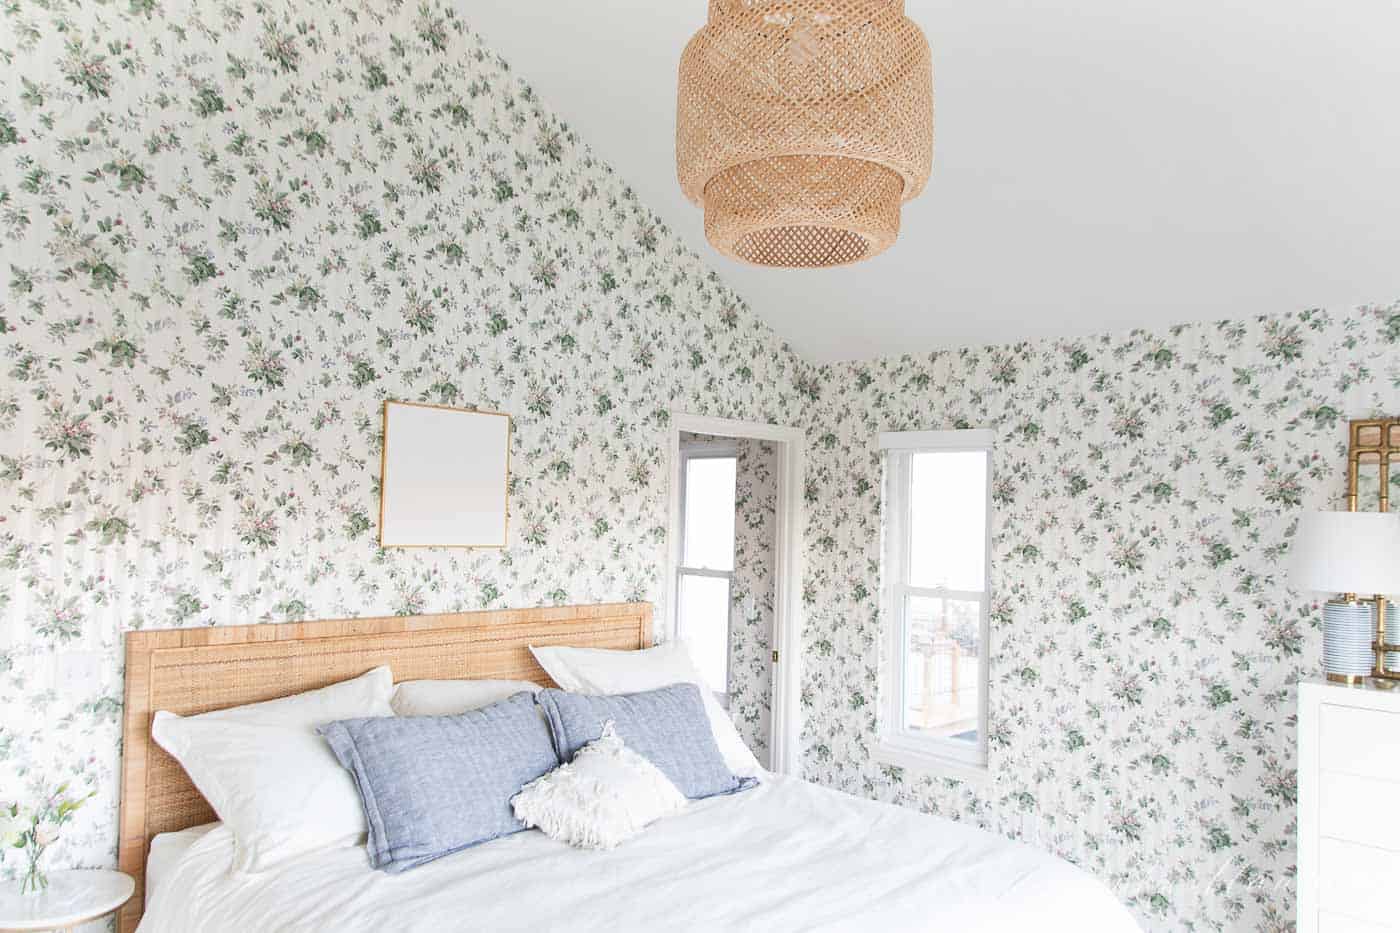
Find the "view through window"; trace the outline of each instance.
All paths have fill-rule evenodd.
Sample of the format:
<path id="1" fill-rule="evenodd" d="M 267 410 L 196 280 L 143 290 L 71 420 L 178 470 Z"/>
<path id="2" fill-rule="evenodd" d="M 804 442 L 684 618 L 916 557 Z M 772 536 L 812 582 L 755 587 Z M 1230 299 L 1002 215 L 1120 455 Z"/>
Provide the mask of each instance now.
<path id="1" fill-rule="evenodd" d="M 986 644 L 989 604 L 988 588 L 990 437 L 980 430 L 883 435 L 897 445 L 887 451 L 887 540 L 885 573 L 888 587 L 891 662 L 884 688 L 889 691 L 881 740 L 901 744 L 908 750 L 978 765 L 985 762 L 986 719 Z"/>
<path id="2" fill-rule="evenodd" d="M 985 594 L 985 564 L 987 452 L 919 452 L 911 456 L 909 582 L 906 598 L 905 652 L 906 664 L 904 726 L 931 735 L 971 742 L 977 742 L 981 674 L 980 655 L 982 602 Z"/>

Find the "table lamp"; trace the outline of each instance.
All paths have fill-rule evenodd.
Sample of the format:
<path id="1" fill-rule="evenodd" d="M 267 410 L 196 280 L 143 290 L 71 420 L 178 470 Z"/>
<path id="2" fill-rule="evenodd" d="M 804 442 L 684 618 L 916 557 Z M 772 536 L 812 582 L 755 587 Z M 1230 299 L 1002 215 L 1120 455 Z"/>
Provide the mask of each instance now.
<path id="1" fill-rule="evenodd" d="M 1400 514 L 1373 512 L 1320 512 L 1304 514 L 1292 546 L 1290 580 L 1297 589 L 1332 595 L 1323 608 L 1324 638 L 1324 667 L 1328 681 L 1355 684 L 1385 668 L 1372 642 L 1393 643 L 1400 639 L 1400 617 L 1393 606 L 1387 608 L 1387 597 L 1400 592 Z M 1386 623 L 1382 631 L 1378 625 L 1378 612 L 1384 612 Z"/>

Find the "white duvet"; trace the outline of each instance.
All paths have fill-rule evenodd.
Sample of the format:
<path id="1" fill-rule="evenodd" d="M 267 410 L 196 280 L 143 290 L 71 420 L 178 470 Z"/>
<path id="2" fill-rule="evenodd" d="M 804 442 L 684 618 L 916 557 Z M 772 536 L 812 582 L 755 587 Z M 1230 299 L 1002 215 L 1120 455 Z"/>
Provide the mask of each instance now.
<path id="1" fill-rule="evenodd" d="M 775 777 L 749 792 L 697 802 L 611 852 L 575 850 L 531 830 L 475 847 L 395 876 L 371 870 L 363 847 L 320 851 L 293 860 L 264 875 L 231 875 L 232 836 L 222 825 L 200 838 L 162 872 L 139 933 L 247 933 L 251 931 L 536 931 L 783 931 L 834 930 L 1125 933 L 1139 930 L 1130 914 L 1096 879 L 1059 859 L 983 831 L 894 806 L 866 801 L 790 778 Z"/>

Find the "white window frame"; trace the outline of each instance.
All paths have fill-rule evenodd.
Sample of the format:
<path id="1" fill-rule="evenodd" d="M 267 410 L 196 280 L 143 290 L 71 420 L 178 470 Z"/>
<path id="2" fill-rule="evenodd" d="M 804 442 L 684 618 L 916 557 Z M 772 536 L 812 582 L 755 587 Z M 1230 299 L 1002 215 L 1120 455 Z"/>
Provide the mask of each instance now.
<path id="1" fill-rule="evenodd" d="M 882 432 L 878 439 L 885 458 L 885 522 L 883 603 L 885 662 L 881 667 L 881 697 L 878 741 L 873 751 L 876 759 L 888 764 L 927 771 L 962 780 L 984 782 L 990 779 L 987 754 L 987 715 L 990 683 L 988 662 L 990 634 L 991 506 L 994 431 L 987 429 L 935 431 Z M 981 593 L 909 585 L 910 521 L 910 463 L 913 454 L 923 452 L 983 452 L 987 453 L 985 574 Z M 905 650 L 908 600 L 911 596 L 976 601 L 980 603 L 978 742 L 971 747 L 966 741 L 919 735 L 903 727 L 907 654 Z"/>
<path id="2" fill-rule="evenodd" d="M 686 515 L 688 466 L 691 460 L 706 459 L 737 459 L 739 445 L 729 440 L 698 440 L 682 442 L 680 448 L 679 511 L 679 552 L 675 580 L 675 590 L 678 600 L 684 576 L 722 578 L 727 581 L 726 598 L 726 616 L 724 690 L 713 694 L 724 708 L 728 708 L 732 679 L 731 660 L 732 656 L 733 598 L 733 568 L 727 571 L 686 564 Z M 678 608 L 676 619 L 678 638 L 685 640 L 684 623 Z"/>

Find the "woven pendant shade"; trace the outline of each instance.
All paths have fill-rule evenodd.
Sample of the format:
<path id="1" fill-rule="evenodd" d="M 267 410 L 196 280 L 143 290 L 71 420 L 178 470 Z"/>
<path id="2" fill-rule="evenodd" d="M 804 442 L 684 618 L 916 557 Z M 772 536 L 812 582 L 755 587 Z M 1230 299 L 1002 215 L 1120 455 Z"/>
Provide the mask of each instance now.
<path id="1" fill-rule="evenodd" d="M 903 0 L 710 0 L 707 24 L 689 42 L 680 62 L 677 119 L 677 172 L 685 195 L 704 210 L 706 239 L 722 253 L 756 265 L 803 268 L 843 265 L 873 256 L 891 245 L 898 235 L 901 203 L 922 192 L 931 169 L 933 113 L 931 59 L 928 45 L 919 27 L 905 16 Z"/>

